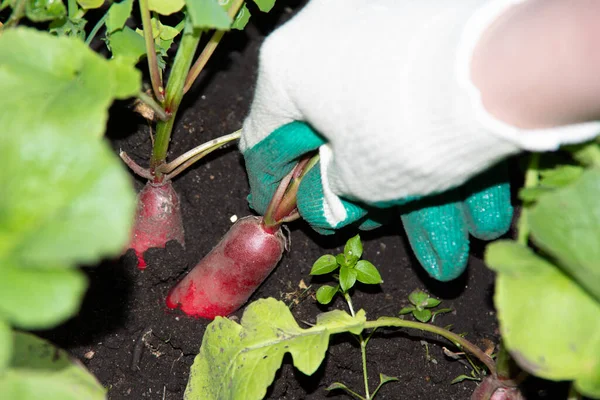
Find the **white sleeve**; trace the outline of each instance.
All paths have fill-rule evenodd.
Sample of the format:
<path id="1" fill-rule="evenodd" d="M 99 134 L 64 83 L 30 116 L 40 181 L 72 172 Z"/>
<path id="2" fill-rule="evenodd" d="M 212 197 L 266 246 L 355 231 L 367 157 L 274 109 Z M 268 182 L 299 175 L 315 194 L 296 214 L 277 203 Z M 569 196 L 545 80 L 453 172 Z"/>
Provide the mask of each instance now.
<path id="1" fill-rule="evenodd" d="M 250 113 L 244 124 L 241 145 L 242 150 L 258 143 L 275 128 L 293 120 L 304 120 L 327 138 L 328 162 L 321 163 L 325 191 L 352 199 L 375 203 L 416 195 L 426 195 L 443 191 L 461 184 L 471 177 L 508 156 L 523 150 L 552 150 L 562 143 L 582 141 L 594 137 L 600 130 L 600 122 L 538 131 L 523 131 L 496 120 L 483 108 L 478 91 L 470 81 L 469 67 L 472 50 L 485 28 L 507 7 L 518 1 L 512 0 L 312 0 L 299 14 L 268 37 L 261 50 L 257 88 Z"/>

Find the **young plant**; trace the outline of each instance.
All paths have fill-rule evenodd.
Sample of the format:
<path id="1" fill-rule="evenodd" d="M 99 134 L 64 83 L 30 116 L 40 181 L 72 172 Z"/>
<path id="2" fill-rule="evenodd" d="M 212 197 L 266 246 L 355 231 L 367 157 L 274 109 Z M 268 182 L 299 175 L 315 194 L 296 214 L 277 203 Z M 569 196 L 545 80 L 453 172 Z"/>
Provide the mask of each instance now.
<path id="1" fill-rule="evenodd" d="M 340 282 L 336 286 L 324 285 L 319 288 L 316 293 L 317 301 L 322 304 L 329 304 L 337 293 L 343 295 L 353 313 L 351 298 L 348 291 L 354 286 L 357 281 L 364 284 L 381 284 L 383 281 L 376 267 L 368 261 L 360 259 L 363 252 L 363 246 L 359 235 L 356 235 L 345 243 L 344 251 L 336 256 L 330 255 L 322 255 L 313 265 L 309 275 L 322 275 L 331 273 L 335 271 L 339 268 L 339 274 L 333 274 L 334 278 Z"/>
<path id="2" fill-rule="evenodd" d="M 249 216 L 238 220 L 215 247 L 170 291 L 167 300 L 167 306 L 172 309 L 179 307 L 187 315 L 211 319 L 231 314 L 242 306 L 278 264 L 287 246 L 286 240 L 281 229 L 281 224 L 299 218 L 296 208 L 296 194 L 302 177 L 316 162 L 317 158 L 301 161 L 280 184 L 266 212 L 264 217 Z"/>
<path id="3" fill-rule="evenodd" d="M 433 311 L 431 309 L 440 306 L 441 300 L 431 297 L 426 292 L 416 289 L 408 296 L 409 302 L 413 305 L 402 308 L 399 313 L 401 315 L 412 314 L 414 318 L 421 322 L 434 322 L 436 315 L 453 311 L 449 308 L 444 308 Z"/>
<path id="4" fill-rule="evenodd" d="M 356 235 L 348 240 L 344 247 L 344 251 L 336 256 L 330 255 L 321 256 L 314 264 L 310 272 L 311 275 L 319 275 L 328 274 L 340 269 L 339 275 L 333 275 L 340 283 L 335 286 L 323 285 L 317 290 L 316 297 L 318 302 L 322 304 L 329 304 L 337 293 L 342 294 L 347 303 L 352 316 L 356 316 L 349 291 L 357 281 L 366 284 L 381 284 L 383 281 L 376 267 L 368 261 L 360 259 L 363 253 L 363 248 L 360 236 Z M 398 379 L 380 373 L 380 382 L 372 394 L 370 393 L 366 360 L 366 347 L 375 329 L 365 338 L 361 333 L 355 336 L 361 348 L 363 372 L 365 391 L 365 396 L 360 395 L 342 383 L 334 382 L 326 390 L 342 389 L 357 399 L 367 400 L 373 399 L 377 393 L 384 384 Z"/>

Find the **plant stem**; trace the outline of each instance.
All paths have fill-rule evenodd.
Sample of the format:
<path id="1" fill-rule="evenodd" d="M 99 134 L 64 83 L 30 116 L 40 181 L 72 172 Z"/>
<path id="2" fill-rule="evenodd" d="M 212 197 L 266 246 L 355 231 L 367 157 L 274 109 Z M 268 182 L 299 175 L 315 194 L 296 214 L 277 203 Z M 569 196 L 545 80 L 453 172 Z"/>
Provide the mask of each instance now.
<path id="1" fill-rule="evenodd" d="M 218 30 L 215 32 L 190 70 L 187 76 L 183 91 L 184 94 L 187 93 L 205 66 L 217 47 L 226 31 Z M 234 0 L 234 2 L 228 10 L 228 14 L 233 20 L 244 3 L 245 0 Z"/>
<path id="2" fill-rule="evenodd" d="M 184 94 L 187 93 L 214 52 L 225 32 L 217 29 L 213 35 L 192 67 L 186 79 L 185 85 L 183 90 Z"/>
<path id="3" fill-rule="evenodd" d="M 395 327 L 416 329 L 440 335 L 456 345 L 469 352 L 479 359 L 488 369 L 491 375 L 496 376 L 496 367 L 493 359 L 475 345 L 464 338 L 454 333 L 440 327 L 434 325 L 423 323 L 405 320 L 399 318 L 387 317 L 383 317 L 375 321 L 367 321 L 364 325 L 364 329 L 373 329 L 381 327 Z"/>
<path id="4" fill-rule="evenodd" d="M 529 188 L 536 187 L 539 183 L 539 153 L 531 153 L 530 158 L 525 177 L 524 187 Z M 525 246 L 527 246 L 529 235 L 529 224 L 527 218 L 528 211 L 526 206 L 524 204 L 517 224 L 518 230 L 517 242 Z"/>
<path id="5" fill-rule="evenodd" d="M 26 0 L 17 0 L 15 6 L 14 4 L 13 10 L 8 20 L 3 26 L 3 30 L 18 25 L 19 21 L 23 16 L 25 12 Z"/>
<path id="6" fill-rule="evenodd" d="M 166 89 L 164 105 L 165 111 L 171 115 L 170 119 L 166 121 L 158 121 L 157 126 L 154 146 L 150 164 L 151 170 L 156 170 L 156 168 L 165 162 L 176 113 L 183 97 L 183 86 L 199 42 L 201 34 L 201 30 L 194 30 L 190 19 L 186 16 L 186 20 L 182 38 L 177 51 Z M 155 171 L 155 178 L 159 183 L 163 178 L 161 171 Z"/>
<path id="7" fill-rule="evenodd" d="M 213 151 L 221 147 L 228 142 L 239 139 L 241 130 L 239 130 L 231 134 L 214 139 L 195 148 L 187 152 L 172 162 L 167 164 L 163 164 L 168 171 L 165 178 L 168 180 L 172 179 L 184 171 L 190 166 Z"/>
<path id="8" fill-rule="evenodd" d="M 68 13 L 68 17 L 69 19 L 73 19 L 78 9 L 76 0 L 68 0 L 67 5 Z"/>
<path id="9" fill-rule="evenodd" d="M 161 73 L 158 65 L 154 39 L 152 30 L 151 17 L 148 4 L 148 0 L 139 0 L 139 4 L 142 23 L 148 63 L 151 81 L 154 93 L 156 97 L 160 102 L 164 102 L 164 88 L 162 82 Z"/>
<path id="10" fill-rule="evenodd" d="M 153 110 L 159 120 L 163 121 L 167 121 L 171 117 L 152 97 L 147 94 L 143 92 L 139 92 L 136 97 L 145 104 Z"/>
<path id="11" fill-rule="evenodd" d="M 139 176 L 149 180 L 153 179 L 152 173 L 148 170 L 140 166 L 123 151 L 120 151 L 119 156 L 132 171 Z"/>
<path id="12" fill-rule="evenodd" d="M 88 36 L 85 41 L 85 45 L 89 46 L 98 32 L 102 27 L 105 23 L 106 20 L 108 16 L 108 10 L 95 25 L 90 32 Z"/>
<path id="13" fill-rule="evenodd" d="M 359 335 L 360 340 L 361 354 L 363 368 L 363 375 L 365 390 L 365 397 L 367 400 L 371 399 L 369 390 L 368 379 L 367 363 L 366 356 L 366 346 L 367 342 L 363 339 L 362 334 Z"/>

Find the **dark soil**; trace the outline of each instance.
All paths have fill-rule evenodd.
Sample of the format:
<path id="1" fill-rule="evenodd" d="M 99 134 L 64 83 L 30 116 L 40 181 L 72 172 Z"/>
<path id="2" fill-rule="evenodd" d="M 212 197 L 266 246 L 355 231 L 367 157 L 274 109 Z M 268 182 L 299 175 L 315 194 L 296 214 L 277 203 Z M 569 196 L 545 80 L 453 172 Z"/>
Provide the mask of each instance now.
<path id="1" fill-rule="evenodd" d="M 214 246 L 231 225 L 232 216 L 242 217 L 251 213 L 246 201 L 248 187 L 241 157 L 233 145 L 199 162 L 173 183 L 181 198 L 186 237 L 186 248 L 172 242 L 164 249 L 152 249 L 146 253 L 148 268 L 142 272 L 135 267 L 136 259 L 131 251 L 120 259 L 85 269 L 91 284 L 79 315 L 60 327 L 43 335 L 81 359 L 108 389 L 109 399 L 182 399 L 190 366 L 199 349 L 204 331 L 209 321 L 192 319 L 167 309 L 164 302 L 168 290 Z M 498 341 L 497 324 L 492 302 L 494 275 L 481 261 L 484 244 L 474 241 L 468 271 L 453 283 L 440 283 L 429 279 L 412 256 L 401 227 L 397 225 L 362 234 L 365 257 L 379 267 L 385 283 L 376 288 L 358 287 L 353 296 L 354 307 L 366 309 L 369 320 L 385 315 L 394 316 L 407 304 L 407 297 L 413 289 L 420 288 L 443 300 L 442 307 L 452 307 L 452 313 L 439 316 L 435 323 L 442 326 L 452 324 L 454 332 L 466 332 L 469 340 L 483 347 L 486 340 Z M 238 130 L 248 110 L 256 77 L 257 53 L 262 40 L 274 27 L 287 19 L 299 5 L 287 3 L 268 16 L 258 16 L 246 31 L 229 33 L 184 104 L 178 119 L 169 154 L 174 157 L 207 140 Z M 471 370 L 464 365 L 444 356 L 441 346 L 449 346 L 442 339 L 412 331 L 382 330 L 375 334 L 368 347 L 368 367 L 372 391 L 377 384 L 379 373 L 397 377 L 399 381 L 385 385 L 378 395 L 378 399 L 467 399 L 477 383 L 468 381 L 452 385 L 452 379 Z M 318 306 L 313 293 L 324 280 L 310 279 L 309 274 L 312 263 L 322 254 L 341 252 L 344 242 L 356 232 L 340 232 L 332 237 L 319 236 L 299 222 L 290 225 L 292 246 L 273 273 L 251 299 L 273 297 L 292 304 L 292 311 L 298 321 L 313 323 L 318 313 L 335 308 L 345 309 L 345 303 L 339 299 L 329 307 Z M 313 376 L 305 376 L 293 368 L 290 357 L 286 359 L 267 395 L 269 399 L 307 399 L 350 398 L 341 392 L 328 393 L 325 388 L 335 381 L 341 381 L 359 393 L 364 393 L 360 349 L 350 335 L 333 337 L 325 362 Z M 140 164 L 147 165 L 151 146 L 150 131 L 147 123 L 122 104 L 116 106 L 111 114 L 108 135 L 115 149 L 123 149 Z M 544 384 L 531 389 L 530 398 L 564 398 L 561 387 Z M 311 286 L 307 296 L 299 296 L 301 281 Z M 145 183 L 138 179 L 134 182 L 138 191 Z"/>

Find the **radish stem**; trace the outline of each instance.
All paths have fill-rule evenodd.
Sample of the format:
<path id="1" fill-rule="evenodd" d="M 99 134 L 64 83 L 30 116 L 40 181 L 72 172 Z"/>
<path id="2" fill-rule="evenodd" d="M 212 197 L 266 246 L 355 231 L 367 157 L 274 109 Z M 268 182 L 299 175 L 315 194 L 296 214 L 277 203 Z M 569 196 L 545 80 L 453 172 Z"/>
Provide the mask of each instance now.
<path id="1" fill-rule="evenodd" d="M 184 88 L 183 93 L 187 93 L 199 75 L 219 44 L 225 32 L 221 30 L 217 30 L 213 35 L 192 67 L 187 75 Z M 243 4 L 245 0 L 235 0 L 233 5 L 229 8 L 228 14 L 232 19 L 236 16 Z"/>
<path id="2" fill-rule="evenodd" d="M 139 176 L 149 180 L 152 180 L 154 177 L 150 171 L 140 166 L 123 151 L 120 151 L 119 156 L 132 171 Z"/>
<path id="3" fill-rule="evenodd" d="M 156 97 L 160 102 L 164 102 L 164 89 L 160 70 L 158 66 L 154 38 L 152 30 L 151 18 L 147 0 L 139 0 L 139 5 L 143 28 L 143 32 L 146 48 L 146 52 L 152 87 Z"/>
<path id="4" fill-rule="evenodd" d="M 201 30 L 195 30 L 190 20 L 187 16 L 182 37 L 167 84 L 163 106 L 166 112 L 171 114 L 171 118 L 166 121 L 158 121 L 157 126 L 155 140 L 150 164 L 151 170 L 155 171 L 155 180 L 159 182 L 163 180 L 163 173 L 156 168 L 165 163 L 167 153 L 176 113 L 183 97 L 183 87 L 201 36 Z"/>
<path id="5" fill-rule="evenodd" d="M 200 145 L 192 149 L 178 157 L 174 160 L 161 166 L 160 171 L 166 174 L 170 173 L 180 166 L 185 163 L 187 167 L 214 150 L 229 142 L 239 139 L 241 134 L 241 129 L 230 134 L 216 138 Z M 189 161 L 193 161 L 192 162 L 188 164 Z"/>
<path id="6" fill-rule="evenodd" d="M 184 94 L 187 93 L 202 70 L 214 52 L 225 32 L 217 29 L 213 35 L 208 43 L 199 56 L 197 60 L 192 67 L 186 79 L 184 90 Z"/>

